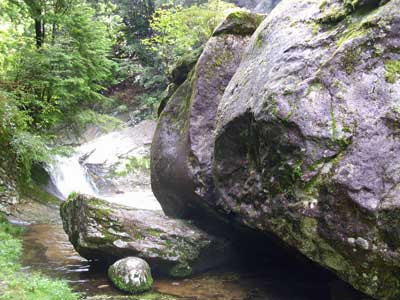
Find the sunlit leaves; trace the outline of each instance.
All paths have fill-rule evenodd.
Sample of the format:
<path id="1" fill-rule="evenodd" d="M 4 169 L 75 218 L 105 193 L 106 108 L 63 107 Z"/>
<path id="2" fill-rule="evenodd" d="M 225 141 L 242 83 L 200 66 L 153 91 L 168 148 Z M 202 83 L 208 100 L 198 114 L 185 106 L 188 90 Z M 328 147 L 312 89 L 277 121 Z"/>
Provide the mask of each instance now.
<path id="1" fill-rule="evenodd" d="M 150 25 L 154 33 L 153 37 L 143 40 L 143 43 L 152 51 L 158 54 L 161 58 L 167 69 L 181 56 L 204 44 L 208 40 L 217 24 L 222 20 L 228 9 L 232 8 L 235 6 L 222 1 L 212 0 L 205 4 L 196 5 L 186 8 L 179 6 L 174 6 L 167 8 L 160 8 L 155 11 L 151 20 Z"/>

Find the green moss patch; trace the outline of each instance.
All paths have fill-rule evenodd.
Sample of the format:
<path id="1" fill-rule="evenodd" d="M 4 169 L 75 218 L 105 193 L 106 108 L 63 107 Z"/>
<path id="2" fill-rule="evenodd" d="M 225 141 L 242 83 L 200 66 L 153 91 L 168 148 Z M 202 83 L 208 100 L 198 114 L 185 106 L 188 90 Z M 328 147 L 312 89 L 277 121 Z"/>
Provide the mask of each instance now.
<path id="1" fill-rule="evenodd" d="M 226 18 L 216 30 L 212 36 L 216 36 L 222 34 L 231 34 L 242 35 L 244 36 L 253 34 L 254 32 L 264 19 L 264 15 L 252 13 L 246 10 L 235 10 L 226 17 Z"/>
<path id="2" fill-rule="evenodd" d="M 181 278 L 188 277 L 192 275 L 193 271 L 189 264 L 187 263 L 181 263 L 176 265 L 170 270 L 170 274 L 172 277 Z"/>
<path id="3" fill-rule="evenodd" d="M 386 70 L 385 77 L 387 82 L 391 83 L 395 83 L 398 79 L 400 75 L 400 60 L 390 60 L 385 62 L 385 72 Z"/>
<path id="4" fill-rule="evenodd" d="M 26 185 L 21 188 L 23 197 L 30 199 L 43 204 L 53 204 L 58 205 L 60 202 L 60 200 L 43 189 L 42 187 L 35 183 L 30 183 L 32 184 Z"/>

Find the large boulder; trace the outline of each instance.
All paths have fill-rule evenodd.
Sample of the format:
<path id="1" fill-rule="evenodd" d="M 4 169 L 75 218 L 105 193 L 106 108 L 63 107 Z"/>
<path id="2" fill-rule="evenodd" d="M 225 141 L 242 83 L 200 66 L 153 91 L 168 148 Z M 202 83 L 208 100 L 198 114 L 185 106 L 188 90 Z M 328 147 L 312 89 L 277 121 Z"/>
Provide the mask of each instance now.
<path id="1" fill-rule="evenodd" d="M 167 214 L 196 219 L 205 229 L 216 218 L 246 226 L 262 235 L 272 235 L 291 248 L 332 271 L 359 290 L 380 299 L 400 299 L 400 175 L 400 140 L 398 135 L 400 126 L 400 0 L 345 0 L 283 0 L 273 11 L 254 34 L 238 70 L 236 66 L 243 55 L 234 56 L 234 63 L 219 63 L 226 53 L 236 53 L 227 41 L 241 41 L 244 50 L 249 38 L 225 33 L 211 39 L 191 76 L 178 90 L 160 118 L 152 150 L 152 183 L 156 195 Z M 208 76 L 206 70 L 214 70 Z"/>
<path id="2" fill-rule="evenodd" d="M 213 133 L 218 105 L 226 87 L 239 66 L 243 53 L 250 40 L 251 33 L 255 31 L 262 18 L 245 11 L 235 11 L 219 26 L 214 35 L 208 42 L 196 65 L 189 75 L 187 80 L 179 87 L 169 101 L 160 117 L 153 141 L 151 153 L 152 166 L 152 189 L 168 216 L 190 218 L 201 213 L 202 209 L 207 208 L 206 202 L 211 205 L 215 202 L 214 192 L 212 187 L 211 164 L 213 137 Z M 208 213 L 213 213 L 210 209 Z"/>
<path id="3" fill-rule="evenodd" d="M 361 291 L 380 299 L 400 299 L 400 140 L 398 135 L 400 126 L 400 1 L 356 1 L 312 0 L 308 1 L 284 0 L 268 17 L 254 36 L 243 61 L 229 85 L 219 105 L 213 165 L 215 185 L 219 195 L 217 207 L 239 222 L 263 233 L 271 233 L 312 260 L 329 269 Z"/>
<path id="4" fill-rule="evenodd" d="M 185 221 L 167 218 L 161 211 L 140 210 L 115 204 L 99 199 L 84 195 L 77 195 L 62 203 L 61 208 L 61 214 L 64 229 L 77 252 L 87 259 L 100 260 L 112 262 L 116 260 L 130 256 L 136 256 L 146 260 L 150 265 L 155 274 L 162 274 L 177 277 L 183 277 L 215 267 L 229 260 L 231 251 L 229 245 L 225 240 L 216 238 L 202 231 Z"/>

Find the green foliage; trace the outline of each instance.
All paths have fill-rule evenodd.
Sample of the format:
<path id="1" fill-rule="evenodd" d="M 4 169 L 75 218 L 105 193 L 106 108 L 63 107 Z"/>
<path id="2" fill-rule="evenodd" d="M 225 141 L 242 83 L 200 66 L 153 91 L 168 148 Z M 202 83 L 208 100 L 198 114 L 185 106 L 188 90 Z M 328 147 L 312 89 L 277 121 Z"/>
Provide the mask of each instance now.
<path id="1" fill-rule="evenodd" d="M 155 5 L 153 0 L 115 0 L 119 8 L 119 13 L 123 19 L 125 26 L 125 32 L 129 40 L 136 39 L 140 39 L 148 37 L 151 32 L 149 24 L 149 20 L 155 9 Z"/>
<path id="2" fill-rule="evenodd" d="M 148 157 L 130 157 L 123 170 L 120 170 L 116 171 L 116 175 L 119 176 L 126 176 L 130 173 L 136 172 L 139 171 L 149 171 L 150 169 L 150 158 Z"/>
<path id="3" fill-rule="evenodd" d="M 21 192 L 24 197 L 24 198 L 28 199 L 33 200 L 36 202 L 44 204 L 48 204 L 59 205 L 60 201 L 58 198 L 44 190 L 42 187 L 35 183 L 32 183 L 28 184 L 24 184 Z"/>
<path id="4" fill-rule="evenodd" d="M 59 132 L 72 130 L 76 134 L 86 129 L 88 124 L 96 124 L 106 131 L 118 128 L 123 124 L 114 118 L 104 115 L 104 111 L 127 112 L 130 108 L 129 103 L 122 103 L 104 96 L 108 87 L 128 79 L 140 85 L 140 94 L 131 96 L 140 102 L 139 110 L 143 117 L 155 115 L 163 91 L 167 86 L 172 67 L 179 57 L 202 47 L 211 35 L 215 27 L 223 18 L 226 10 L 234 6 L 218 0 L 200 0 L 176 0 L 172 3 L 162 0 L 68 0 L 16 0 L 10 1 L 0 0 L 0 117 L 0 148 L 4 153 L 0 159 L 0 163 L 6 162 L 7 168 L 22 182 L 29 181 L 32 165 L 48 162 L 53 153 L 63 149 L 50 149 L 46 147 Z"/>
<path id="5" fill-rule="evenodd" d="M 95 19 L 95 11 L 86 4 L 73 1 L 68 5 L 62 13 L 53 12 L 47 16 L 46 21 L 53 21 L 51 25 L 56 28 L 50 37 L 43 37 L 41 46 L 38 48 L 32 41 L 33 34 L 29 23 L 24 26 L 25 34 L 13 33 L 14 37 L 20 41 L 18 46 L 14 42 L 5 47 L 13 53 L 4 58 L 3 70 L 0 70 L 2 89 L 13 94 L 18 101 L 20 109 L 26 112 L 32 119 L 32 126 L 39 131 L 47 129 L 56 124 L 61 122 L 66 115 L 75 113 L 78 107 L 87 107 L 106 100 L 101 93 L 105 86 L 111 83 L 112 74 L 116 67 L 114 63 L 107 57 L 111 48 L 111 40 L 106 36 L 107 28 L 105 24 Z"/>
<path id="6" fill-rule="evenodd" d="M 0 275 L 0 281 L 6 284 L 5 288 L 0 291 L 0 300 L 78 300 L 78 295 L 73 293 L 65 282 L 49 279 L 39 274 L 30 274 L 21 272 L 21 267 L 19 263 L 19 259 L 22 254 L 22 241 L 18 238 L 23 229 L 9 224 L 4 216 L 0 215 Z"/>
<path id="7" fill-rule="evenodd" d="M 92 110 L 88 109 L 87 110 L 83 110 L 76 113 L 76 114 L 69 117 L 68 121 L 71 125 L 70 128 L 77 134 L 87 129 L 88 125 L 95 125 L 100 127 L 103 131 L 108 132 L 122 127 L 124 122 L 114 117 L 104 114 L 98 113 Z"/>
<path id="8" fill-rule="evenodd" d="M 104 106 L 110 101 L 101 94 L 113 81 L 113 75 L 116 70 L 116 64 L 109 57 L 118 20 L 116 17 L 106 18 L 111 10 L 103 7 L 97 12 L 85 2 L 76 0 L 72 1 L 38 1 L 22 0 L 8 1 L 0 0 L 0 16 L 2 20 L 0 27 L 0 148 L 5 154 L 0 158 L 0 162 L 7 162 L 8 167 L 21 182 L 29 180 L 31 167 L 35 163 L 48 162 L 52 153 L 46 145 L 52 137 L 49 130 L 65 125 L 77 124 L 76 128 L 89 119 L 95 119 L 105 127 L 117 126 L 115 120 L 106 117 L 102 118 L 86 112 L 91 108 Z"/>
<path id="9" fill-rule="evenodd" d="M 80 194 L 79 192 L 71 192 L 68 196 L 67 201 L 71 201 L 78 197 Z"/>
<path id="10" fill-rule="evenodd" d="M 164 67 L 169 71 L 170 67 L 175 63 L 180 56 L 204 45 L 217 25 L 225 16 L 228 9 L 234 8 L 234 5 L 216 0 L 210 0 L 207 4 L 196 5 L 186 8 L 179 6 L 168 8 L 161 8 L 157 9 L 152 18 L 150 25 L 154 33 L 152 37 L 142 41 L 150 50 L 160 56 Z"/>
<path id="11" fill-rule="evenodd" d="M 31 118 L 24 112 L 18 109 L 16 101 L 12 98 L 6 98 L 6 94 L 0 92 L 0 148 L 3 152 L 3 154 L 0 158 L 0 162 L 6 163 L 9 162 L 10 172 L 23 181 L 30 177 L 30 170 L 33 162 L 43 162 L 48 161 L 50 153 L 49 149 L 46 147 L 45 140 L 40 136 L 29 132 L 29 126 L 31 122 Z"/>

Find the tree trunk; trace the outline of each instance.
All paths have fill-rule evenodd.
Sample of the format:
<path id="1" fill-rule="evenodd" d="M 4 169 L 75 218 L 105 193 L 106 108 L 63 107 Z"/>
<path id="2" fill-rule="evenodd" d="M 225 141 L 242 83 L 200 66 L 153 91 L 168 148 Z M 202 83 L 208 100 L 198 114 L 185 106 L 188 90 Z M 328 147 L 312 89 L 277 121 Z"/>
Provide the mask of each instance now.
<path id="1" fill-rule="evenodd" d="M 39 19 L 35 19 L 35 34 L 36 44 L 37 48 L 41 48 L 43 44 L 44 34 L 44 26 L 43 22 Z"/>

